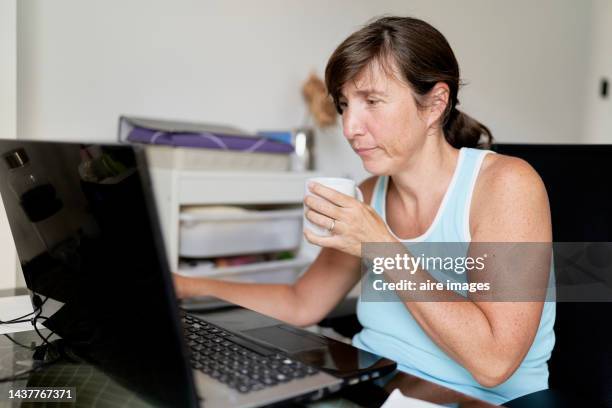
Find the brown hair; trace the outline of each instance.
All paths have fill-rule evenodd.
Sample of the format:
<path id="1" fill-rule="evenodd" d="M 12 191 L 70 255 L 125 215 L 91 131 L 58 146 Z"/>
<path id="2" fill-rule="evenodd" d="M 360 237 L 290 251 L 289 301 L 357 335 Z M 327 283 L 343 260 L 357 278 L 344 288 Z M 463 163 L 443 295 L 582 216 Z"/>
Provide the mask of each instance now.
<path id="1" fill-rule="evenodd" d="M 341 89 L 346 82 L 353 79 L 372 62 L 378 62 L 389 73 L 389 64 L 395 62 L 401 74 L 402 80 L 411 86 L 415 94 L 415 101 L 419 107 L 423 107 L 422 98 L 439 82 L 446 83 L 450 90 L 449 101 L 442 117 L 441 124 L 446 139 L 453 147 L 473 147 L 486 148 L 491 145 L 493 138 L 490 129 L 456 108 L 459 103 L 457 96 L 460 84 L 459 66 L 450 45 L 442 34 L 428 23 L 418 19 L 406 17 L 382 17 L 368 24 L 351 35 L 339 45 L 330 58 L 325 71 L 325 79 L 326 85 L 338 113 L 342 114 L 340 103 Z"/>

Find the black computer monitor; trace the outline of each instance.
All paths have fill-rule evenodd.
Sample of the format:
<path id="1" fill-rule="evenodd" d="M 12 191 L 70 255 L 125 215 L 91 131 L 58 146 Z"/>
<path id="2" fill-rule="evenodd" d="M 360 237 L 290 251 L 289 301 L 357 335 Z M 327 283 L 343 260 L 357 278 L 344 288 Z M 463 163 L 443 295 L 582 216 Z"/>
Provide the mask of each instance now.
<path id="1" fill-rule="evenodd" d="M 538 172 L 546 187 L 550 202 L 554 242 L 612 242 L 612 184 L 609 179 L 612 172 L 612 145 L 538 144 L 497 144 L 492 148 L 497 152 L 524 159 Z"/>
<path id="2" fill-rule="evenodd" d="M 41 322 L 58 334 L 72 351 L 156 405 L 173 406 L 194 406 L 197 401 L 191 370 L 187 363 L 176 299 L 172 287 L 143 152 L 128 146 L 85 146 L 69 143 L 0 140 L 0 193 L 5 207 L 24 276 L 36 308 L 41 307 Z"/>
<path id="3" fill-rule="evenodd" d="M 495 151 L 524 159 L 539 173 L 546 187 L 550 203 L 554 242 L 597 243 L 612 243 L 612 184 L 609 179 L 612 168 L 612 145 L 538 144 L 499 144 L 492 147 Z M 550 384 L 552 388 L 567 390 L 597 401 L 605 406 L 612 406 L 612 329 L 609 323 L 609 317 L 612 313 L 612 302 L 559 302 L 557 306 L 555 328 L 556 342 L 550 364 Z M 605 248 L 610 248 L 610 244 L 605 244 Z"/>

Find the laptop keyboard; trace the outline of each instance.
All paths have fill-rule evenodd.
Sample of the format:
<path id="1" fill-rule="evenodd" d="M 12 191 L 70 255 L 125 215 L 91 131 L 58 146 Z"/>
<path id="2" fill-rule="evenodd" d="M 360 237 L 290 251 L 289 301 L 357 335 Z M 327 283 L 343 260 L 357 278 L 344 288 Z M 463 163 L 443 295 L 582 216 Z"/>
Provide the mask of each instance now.
<path id="1" fill-rule="evenodd" d="M 272 352 L 220 328 L 190 315 L 184 315 L 183 319 L 187 344 L 191 351 L 190 360 L 192 367 L 242 393 L 246 393 L 259 390 L 315 374 L 318 370 L 301 362 L 292 359 L 285 354 Z"/>

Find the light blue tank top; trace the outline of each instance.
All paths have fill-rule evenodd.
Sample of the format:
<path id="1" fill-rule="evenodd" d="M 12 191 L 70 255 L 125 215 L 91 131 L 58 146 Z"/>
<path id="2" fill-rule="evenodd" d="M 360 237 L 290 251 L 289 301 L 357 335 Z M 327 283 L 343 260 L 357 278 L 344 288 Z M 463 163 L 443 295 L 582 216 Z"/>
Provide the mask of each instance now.
<path id="1" fill-rule="evenodd" d="M 555 317 L 555 302 L 545 302 L 539 327 L 533 343 L 522 363 L 508 380 L 496 387 L 488 388 L 479 384 L 469 372 L 438 347 L 422 329 L 402 302 L 365 302 L 360 298 L 357 310 L 358 318 L 364 329 L 352 338 L 355 346 L 394 360 L 398 363 L 398 369 L 474 397 L 496 404 L 500 404 L 523 395 L 548 388 L 548 362 L 555 340 L 553 328 Z M 469 214 L 472 195 L 483 159 L 491 151 L 467 148 L 461 148 L 457 165 L 448 188 L 432 224 L 424 234 L 411 240 L 400 240 L 406 242 L 470 242 Z M 385 205 L 388 182 L 388 176 L 378 178 L 372 196 L 371 205 L 386 222 Z"/>

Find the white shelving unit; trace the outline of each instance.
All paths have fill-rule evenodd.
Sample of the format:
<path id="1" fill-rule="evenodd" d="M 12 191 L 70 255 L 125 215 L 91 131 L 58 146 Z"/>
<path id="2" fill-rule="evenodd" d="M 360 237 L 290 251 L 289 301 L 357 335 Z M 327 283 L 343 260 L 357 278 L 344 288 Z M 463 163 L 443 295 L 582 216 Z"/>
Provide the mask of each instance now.
<path id="1" fill-rule="evenodd" d="M 303 172 L 299 173 L 285 172 L 241 172 L 191 171 L 151 166 L 150 171 L 170 267 L 172 271 L 177 271 L 179 266 L 179 216 L 182 205 L 301 205 L 303 198 L 305 181 L 309 178 L 318 176 L 313 172 Z"/>
<path id="2" fill-rule="evenodd" d="M 297 206 L 302 205 L 306 179 L 321 176 L 314 172 L 296 172 L 196 171 L 175 169 L 164 167 L 151 166 L 150 171 L 170 267 L 172 271 L 179 271 L 179 222 L 181 207 L 189 205 L 293 205 Z M 298 257 L 294 259 L 268 262 L 264 264 L 254 264 L 223 268 L 223 279 L 232 279 L 231 274 L 236 271 L 240 271 L 242 281 L 249 281 L 249 275 L 258 279 L 273 279 L 289 269 L 297 268 L 303 270 L 314 260 L 320 249 L 303 239 Z M 358 297 L 360 292 L 360 283 L 347 296 Z M 217 276 L 217 272 L 209 275 L 205 272 L 197 272 L 197 276 Z"/>

